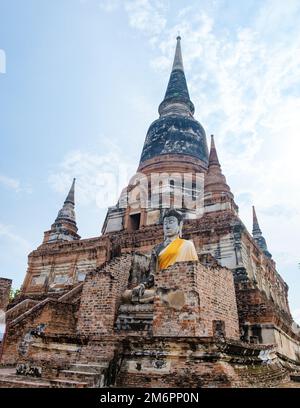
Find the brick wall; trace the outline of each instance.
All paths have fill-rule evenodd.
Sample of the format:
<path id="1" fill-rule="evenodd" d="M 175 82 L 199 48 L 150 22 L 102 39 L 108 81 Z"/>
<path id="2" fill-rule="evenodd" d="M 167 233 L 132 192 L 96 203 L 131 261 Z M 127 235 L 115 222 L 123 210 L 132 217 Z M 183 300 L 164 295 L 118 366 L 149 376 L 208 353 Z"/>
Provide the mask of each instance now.
<path id="1" fill-rule="evenodd" d="M 127 287 L 132 260 L 132 255 L 124 255 L 114 259 L 105 266 L 94 271 L 87 275 L 83 288 L 79 312 L 77 328 L 78 333 L 86 335 L 91 335 L 108 334 L 112 333 L 117 312 L 120 302 L 122 294 Z"/>
<path id="2" fill-rule="evenodd" d="M 43 332 L 45 334 L 54 334 L 58 336 L 66 333 L 71 334 L 75 329 L 75 325 L 76 305 L 51 299 L 47 299 L 34 306 L 31 310 L 26 312 L 18 318 L 12 321 L 8 324 L 5 338 L 0 353 L 0 362 L 3 364 L 14 364 L 20 359 L 20 347 L 24 340 L 25 336 L 40 325 L 44 325 Z"/>
<path id="3" fill-rule="evenodd" d="M 22 300 L 26 296 L 39 299 L 42 294 L 45 297 L 49 295 L 54 296 L 58 292 L 62 293 L 66 290 L 70 290 L 74 286 L 84 279 L 84 275 L 105 262 L 109 257 L 109 252 L 110 242 L 106 238 L 101 237 L 61 243 L 43 244 L 36 250 L 29 254 L 28 261 L 28 269 L 22 286 L 21 293 Z"/>
<path id="4" fill-rule="evenodd" d="M 200 289 L 198 285 L 197 272 L 197 262 L 185 262 L 183 263 L 177 263 L 165 270 L 158 272 L 155 277 L 155 285 L 157 289 L 157 294 L 154 301 L 153 334 L 155 336 L 167 335 L 172 336 L 198 336 L 203 335 L 201 324 L 200 305 Z"/>
<path id="5" fill-rule="evenodd" d="M 200 264 L 198 266 L 198 284 L 200 288 L 201 316 L 208 329 L 207 335 L 215 335 L 213 328 L 211 323 L 221 321 L 225 322 L 225 337 L 233 339 L 239 339 L 240 337 L 238 314 L 233 276 L 231 271 L 225 268 L 207 268 Z"/>
<path id="6" fill-rule="evenodd" d="M 243 327 L 251 325 L 255 326 L 259 331 L 265 324 L 271 324 L 275 327 L 280 328 L 288 336 L 300 345 L 300 334 L 292 330 L 293 320 L 289 313 L 279 308 L 273 301 L 269 299 L 266 293 L 258 288 L 253 282 L 241 282 L 236 284 L 236 295 L 238 307 L 240 326 Z M 250 341 L 251 333 L 245 332 L 245 341 Z M 263 343 L 263 337 L 258 332 L 258 341 Z M 278 346 L 283 345 L 279 343 Z"/>
<path id="7" fill-rule="evenodd" d="M 18 365 L 22 364 L 37 368 L 40 370 L 43 377 L 52 378 L 57 378 L 58 370 L 67 368 L 69 365 L 78 361 L 80 352 L 82 347 L 82 344 L 79 339 L 74 336 L 65 334 L 59 336 L 53 335 L 33 336 L 24 354 L 19 354 L 18 361 Z"/>
<path id="8" fill-rule="evenodd" d="M 80 363 L 93 363 L 110 362 L 113 358 L 115 354 L 119 349 L 120 353 L 122 349 L 121 344 L 121 340 L 118 336 L 112 335 L 105 336 L 101 336 L 101 340 L 100 338 L 89 341 L 88 344 L 83 346 L 80 355 Z"/>
<path id="9" fill-rule="evenodd" d="M 286 372 L 278 362 L 272 347 L 268 346 L 245 345 L 234 341 L 227 341 L 217 342 L 212 338 L 179 337 L 175 338 L 167 337 L 153 338 L 128 338 L 123 351 L 123 361 L 117 377 L 116 385 L 120 387 L 142 387 L 146 388 L 155 387 L 165 388 L 170 387 L 190 388 L 215 387 L 261 387 L 270 386 L 276 378 L 280 381 L 286 376 Z M 261 353 L 268 355 L 270 359 L 267 365 L 260 357 Z"/>
<path id="10" fill-rule="evenodd" d="M 222 335 L 228 338 L 239 339 L 239 330 L 237 308 L 232 273 L 228 270 L 224 268 L 207 268 L 197 262 L 183 262 L 176 264 L 157 274 L 156 278 L 157 294 L 155 298 L 154 305 L 153 335 L 161 336 L 207 336 Z M 214 329 L 217 327 L 223 328 L 222 333 L 216 333 Z"/>
<path id="11" fill-rule="evenodd" d="M 9 296 L 12 283 L 12 280 L 4 278 L 0 278 L 0 310 L 5 310 L 8 304 L 9 300 Z"/>

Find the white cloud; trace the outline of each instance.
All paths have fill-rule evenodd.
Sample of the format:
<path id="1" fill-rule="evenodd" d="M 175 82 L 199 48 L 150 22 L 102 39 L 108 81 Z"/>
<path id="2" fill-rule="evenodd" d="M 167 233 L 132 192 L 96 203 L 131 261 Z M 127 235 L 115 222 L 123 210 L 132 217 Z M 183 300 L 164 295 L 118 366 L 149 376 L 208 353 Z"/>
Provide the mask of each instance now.
<path id="1" fill-rule="evenodd" d="M 125 9 L 128 14 L 129 22 L 130 26 L 134 28 L 139 30 L 148 35 L 157 35 L 165 28 L 167 20 L 164 15 L 164 2 L 156 0 L 131 0 L 125 2 Z"/>
<path id="2" fill-rule="evenodd" d="M 20 180 L 11 177 L 5 176 L 7 175 L 0 174 L 0 185 L 13 190 L 18 193 L 23 191 L 29 193 L 33 192 L 32 191 L 32 188 L 29 186 L 21 185 L 21 184 Z"/>
<path id="3" fill-rule="evenodd" d="M 295 310 L 292 313 L 293 317 L 297 324 L 298 323 L 300 326 L 300 308 Z"/>
<path id="4" fill-rule="evenodd" d="M 153 43 L 157 37 L 165 27 L 167 22 L 166 13 L 169 1 L 159 0 L 126 0 L 122 1 L 118 0 L 100 0 L 99 3 L 100 8 L 106 12 L 110 13 L 114 11 L 122 9 L 126 12 L 130 26 L 135 29 L 150 37 L 150 41 Z"/>
<path id="5" fill-rule="evenodd" d="M 0 238 L 3 237 L 6 241 L 8 240 L 12 242 L 17 245 L 17 248 L 21 249 L 22 253 L 25 252 L 29 252 L 32 248 L 32 244 L 18 234 L 14 232 L 13 227 L 13 226 L 0 223 Z"/>
<path id="6" fill-rule="evenodd" d="M 56 170 L 51 173 L 49 177 L 49 181 L 55 191 L 66 194 L 71 184 L 73 177 L 76 177 L 76 201 L 81 205 L 97 205 L 98 208 L 107 209 L 108 206 L 115 205 L 118 201 L 121 190 L 127 184 L 129 179 L 134 173 L 136 168 L 136 164 L 131 163 L 125 159 L 121 152 L 115 146 L 111 141 L 111 149 L 110 153 L 102 155 L 94 153 L 81 151 L 73 151 L 68 153 L 63 159 Z"/>
<path id="7" fill-rule="evenodd" d="M 121 3 L 120 0 L 101 0 L 99 3 L 100 8 L 106 12 L 112 12 L 116 10 L 120 7 Z"/>
<path id="8" fill-rule="evenodd" d="M 16 179 L 9 177 L 8 177 L 4 175 L 0 175 L 0 184 L 1 184 L 6 187 L 14 190 L 14 191 L 18 192 L 21 190 L 20 185 L 20 181 Z"/>
<path id="9" fill-rule="evenodd" d="M 0 49 L 0 74 L 5 74 L 6 72 L 6 54 L 4 50 Z"/>

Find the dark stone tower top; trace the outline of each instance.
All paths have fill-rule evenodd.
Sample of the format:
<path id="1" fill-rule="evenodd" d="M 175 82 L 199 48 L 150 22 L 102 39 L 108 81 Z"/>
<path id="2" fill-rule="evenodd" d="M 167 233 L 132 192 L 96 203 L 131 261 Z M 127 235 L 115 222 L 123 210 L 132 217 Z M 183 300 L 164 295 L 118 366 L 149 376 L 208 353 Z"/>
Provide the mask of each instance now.
<path id="1" fill-rule="evenodd" d="M 178 36 L 174 60 L 172 70 L 167 88 L 164 99 L 159 107 L 159 114 L 162 115 L 167 114 L 170 110 L 171 106 L 174 110 L 174 104 L 177 103 L 181 105 L 180 107 L 182 110 L 182 114 L 186 113 L 187 114 L 193 115 L 195 110 L 194 106 L 190 99 L 186 80 L 184 70 L 181 49 L 181 37 Z"/>
<path id="2" fill-rule="evenodd" d="M 203 167 L 207 169 L 208 159 L 208 151 L 205 131 L 199 122 L 194 119 L 194 105 L 190 99 L 182 61 L 181 46 L 181 37 L 178 36 L 174 60 L 171 74 L 164 99 L 159 106 L 159 119 L 153 122 L 148 130 L 141 157 L 140 163 L 140 167 L 143 166 L 144 162 L 162 155 L 171 155 L 176 154 L 194 157 L 203 163 Z"/>
<path id="3" fill-rule="evenodd" d="M 260 229 L 256 213 L 254 205 L 252 208 L 253 212 L 253 227 L 252 234 L 254 239 L 258 245 L 264 253 L 268 258 L 272 258 L 272 256 L 268 249 L 265 238 L 263 237 L 261 229 Z"/>
<path id="4" fill-rule="evenodd" d="M 69 192 L 64 202 L 63 206 L 58 213 L 58 215 L 55 221 L 55 223 L 59 223 L 61 221 L 66 221 L 75 225 L 76 225 L 75 210 L 74 211 L 75 203 L 75 197 L 74 199 L 75 191 L 75 181 L 76 179 L 74 178 Z"/>
<path id="5" fill-rule="evenodd" d="M 74 177 L 71 187 L 62 207 L 59 211 L 54 223 L 52 225 L 50 231 L 45 232 L 44 242 L 70 241 L 80 239 L 80 237 L 77 233 L 78 230 L 76 222 L 75 209 L 75 179 Z"/>
<path id="6" fill-rule="evenodd" d="M 76 179 L 74 178 L 69 192 L 65 201 L 64 204 L 71 203 L 69 204 L 75 205 L 75 183 Z"/>

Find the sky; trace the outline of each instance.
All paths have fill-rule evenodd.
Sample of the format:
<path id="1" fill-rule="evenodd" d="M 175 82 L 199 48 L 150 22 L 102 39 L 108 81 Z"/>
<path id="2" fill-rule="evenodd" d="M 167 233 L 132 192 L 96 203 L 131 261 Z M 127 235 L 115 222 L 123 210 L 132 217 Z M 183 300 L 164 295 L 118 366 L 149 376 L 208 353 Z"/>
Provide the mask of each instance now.
<path id="1" fill-rule="evenodd" d="M 214 134 L 222 168 L 240 209 L 240 216 L 250 232 L 252 228 L 251 206 L 255 205 L 261 228 L 280 273 L 289 285 L 291 312 L 300 321 L 300 264 L 299 247 L 300 215 L 299 161 L 300 95 L 300 0 L 198 0 L 194 1 L 162 0 L 0 0 L 0 276 L 12 278 L 14 288 L 19 288 L 25 276 L 28 254 L 42 243 L 43 232 L 49 229 L 64 201 L 73 177 L 77 177 L 76 194 L 77 225 L 82 238 L 99 236 L 108 205 L 114 205 L 122 188 L 136 170 L 147 130 L 158 116 L 157 109 L 164 96 L 171 68 L 177 35 L 180 31 L 185 70 L 191 98 L 195 106 L 195 117 L 203 125 L 207 135 Z"/>

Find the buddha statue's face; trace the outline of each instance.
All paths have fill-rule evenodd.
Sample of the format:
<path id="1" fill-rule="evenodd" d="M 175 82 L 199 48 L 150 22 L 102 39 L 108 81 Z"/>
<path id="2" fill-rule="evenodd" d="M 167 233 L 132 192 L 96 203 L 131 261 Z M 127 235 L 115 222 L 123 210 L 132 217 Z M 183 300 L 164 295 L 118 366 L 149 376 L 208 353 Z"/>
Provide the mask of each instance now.
<path id="1" fill-rule="evenodd" d="M 170 217 L 165 217 L 163 223 L 164 236 L 171 238 L 169 237 L 179 236 L 180 232 L 181 226 L 178 220 L 175 216 L 168 216 Z"/>

